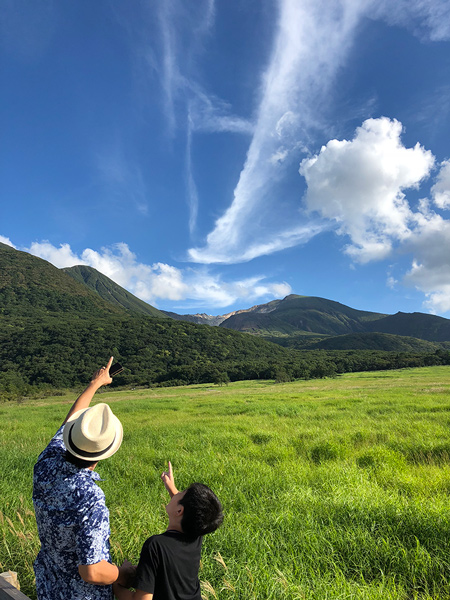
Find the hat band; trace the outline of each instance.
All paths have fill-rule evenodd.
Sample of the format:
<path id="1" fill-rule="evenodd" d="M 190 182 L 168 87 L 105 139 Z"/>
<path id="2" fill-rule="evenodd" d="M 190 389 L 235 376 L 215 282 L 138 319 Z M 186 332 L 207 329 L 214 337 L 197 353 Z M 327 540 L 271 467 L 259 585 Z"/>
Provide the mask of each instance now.
<path id="1" fill-rule="evenodd" d="M 93 458 L 98 457 L 103 454 L 110 450 L 114 444 L 116 439 L 116 433 L 113 440 L 111 444 L 100 452 L 89 452 L 81 449 L 73 442 L 72 437 L 72 430 L 75 423 L 73 423 L 70 428 L 69 432 L 68 441 L 70 446 L 72 450 L 81 456 L 88 458 Z"/>

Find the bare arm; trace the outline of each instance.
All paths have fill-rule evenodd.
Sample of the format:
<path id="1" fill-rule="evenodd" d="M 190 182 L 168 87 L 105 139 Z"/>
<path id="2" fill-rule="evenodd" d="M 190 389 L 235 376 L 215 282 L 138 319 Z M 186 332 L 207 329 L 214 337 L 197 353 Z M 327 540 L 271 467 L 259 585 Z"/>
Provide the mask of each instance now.
<path id="1" fill-rule="evenodd" d="M 99 585 L 109 585 L 117 582 L 126 585 L 130 577 L 134 575 L 135 569 L 131 563 L 126 562 L 120 567 L 119 567 L 104 560 L 97 563 L 88 565 L 79 565 L 78 570 L 81 577 L 87 583 Z"/>
<path id="2" fill-rule="evenodd" d="M 109 374 L 109 369 L 113 361 L 113 357 L 111 357 L 106 367 L 103 367 L 94 373 L 91 381 L 87 387 L 74 403 L 63 423 L 64 425 L 73 413 L 88 407 L 95 393 L 101 386 L 110 384 L 113 381 Z"/>
<path id="3" fill-rule="evenodd" d="M 172 497 L 178 493 L 178 490 L 175 485 L 172 466 L 170 461 L 168 461 L 168 471 L 163 472 L 161 476 L 162 482 L 163 480 L 164 485 L 169 493 L 170 497 Z"/>

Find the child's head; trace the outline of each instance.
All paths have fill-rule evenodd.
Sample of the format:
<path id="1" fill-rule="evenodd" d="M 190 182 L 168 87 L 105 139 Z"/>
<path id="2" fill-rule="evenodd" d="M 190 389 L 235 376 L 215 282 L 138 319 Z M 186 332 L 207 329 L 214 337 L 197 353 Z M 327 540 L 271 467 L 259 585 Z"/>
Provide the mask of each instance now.
<path id="1" fill-rule="evenodd" d="M 184 533 L 190 537 L 198 537 L 214 531 L 223 523 L 223 516 L 221 503 L 209 487 L 200 483 L 192 483 L 185 491 L 179 502 L 184 508 L 181 523 L 181 527 Z"/>

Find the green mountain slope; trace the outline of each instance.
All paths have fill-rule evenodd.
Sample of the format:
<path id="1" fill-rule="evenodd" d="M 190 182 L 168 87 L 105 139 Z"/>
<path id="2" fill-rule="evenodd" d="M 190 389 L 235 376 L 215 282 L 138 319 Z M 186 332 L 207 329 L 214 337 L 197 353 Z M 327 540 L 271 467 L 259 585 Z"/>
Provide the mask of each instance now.
<path id="1" fill-rule="evenodd" d="M 222 323 L 221 327 L 235 329 L 241 331 L 251 331 L 255 333 L 259 330 L 264 335 L 267 331 L 272 334 L 276 331 L 286 334 L 294 334 L 295 332 L 314 333 L 329 335 L 340 335 L 360 331 L 364 331 L 367 323 L 385 316 L 381 314 L 356 310 L 336 302 L 316 297 L 289 295 L 284 300 L 278 301 L 275 305 L 271 303 L 272 311 L 263 313 L 260 306 L 258 313 L 251 311 L 232 316 Z"/>
<path id="2" fill-rule="evenodd" d="M 450 341 L 450 320 L 432 315 L 420 313 L 399 313 L 392 315 L 357 310 L 336 302 L 322 298 L 291 295 L 282 300 L 270 303 L 231 316 L 221 323 L 220 327 L 256 334 L 286 346 L 305 347 L 305 336 L 317 335 L 334 337 L 358 333 L 382 333 L 436 342 Z M 355 349 L 381 344 L 383 349 L 391 349 L 392 340 L 380 338 L 375 343 L 375 338 L 362 338 L 350 337 L 344 342 L 347 344 L 356 343 Z M 321 348 L 330 348 L 345 341 L 322 343 Z M 411 341 L 398 341 L 396 345 L 406 347 L 411 346 Z M 286 335 L 293 343 L 286 343 Z"/>
<path id="3" fill-rule="evenodd" d="M 14 318 L 21 317 L 36 318 L 52 314 L 70 313 L 73 318 L 103 317 L 107 315 L 119 315 L 125 311 L 103 300 L 100 296 L 72 278 L 46 261 L 17 250 L 0 243 L 0 316 Z"/>
<path id="4" fill-rule="evenodd" d="M 434 315 L 419 313 L 405 313 L 399 312 L 394 315 L 390 315 L 376 321 L 367 325 L 367 330 L 406 336 L 410 336 L 421 339 L 431 341 L 441 342 L 450 340 L 450 320 Z"/>
<path id="5" fill-rule="evenodd" d="M 162 318 L 167 318 L 167 315 L 163 313 L 154 307 L 141 300 L 92 267 L 81 265 L 62 269 L 62 270 L 78 282 L 83 284 L 102 298 L 113 305 L 135 313 L 142 314 Z"/>

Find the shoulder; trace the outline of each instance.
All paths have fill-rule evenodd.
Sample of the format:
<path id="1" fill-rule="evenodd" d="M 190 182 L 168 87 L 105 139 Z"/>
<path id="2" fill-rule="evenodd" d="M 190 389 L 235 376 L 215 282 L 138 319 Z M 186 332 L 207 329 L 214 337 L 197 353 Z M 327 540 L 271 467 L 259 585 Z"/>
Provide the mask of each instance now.
<path id="1" fill-rule="evenodd" d="M 152 536 L 145 541 L 149 548 L 156 548 L 160 547 L 169 548 L 167 547 L 175 548 L 181 546 L 193 548 L 200 548 L 202 544 L 202 537 L 198 537 L 193 539 L 180 532 L 172 531 L 166 531 L 160 534 Z"/>
<path id="2" fill-rule="evenodd" d="M 39 456 L 37 462 L 37 464 L 45 460 L 58 457 L 65 452 L 65 448 L 63 440 L 63 433 L 64 425 L 62 425 L 57 431 L 47 446 Z"/>

